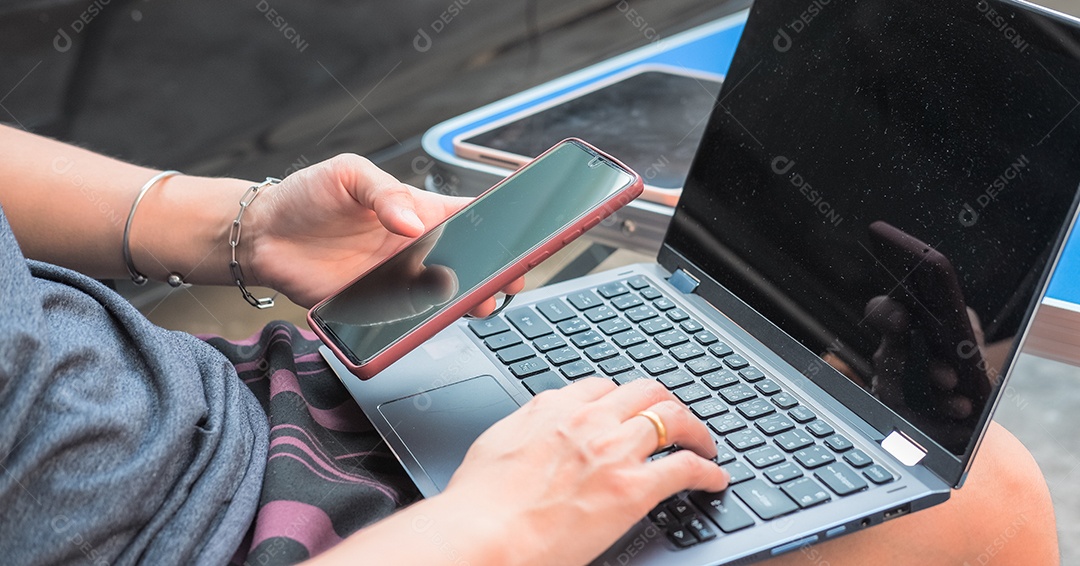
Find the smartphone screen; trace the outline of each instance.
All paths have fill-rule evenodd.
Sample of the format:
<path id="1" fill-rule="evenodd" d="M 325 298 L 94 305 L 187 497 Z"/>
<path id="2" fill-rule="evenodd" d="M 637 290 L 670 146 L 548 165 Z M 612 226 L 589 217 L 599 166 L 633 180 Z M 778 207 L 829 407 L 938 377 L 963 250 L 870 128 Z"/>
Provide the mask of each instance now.
<path id="1" fill-rule="evenodd" d="M 581 222 L 589 213 L 637 180 L 635 175 L 578 142 L 567 141 L 531 163 L 445 221 L 314 309 L 311 317 L 355 364 L 362 365 L 455 303 L 569 227 Z"/>
<path id="2" fill-rule="evenodd" d="M 489 130 L 461 140 L 465 144 L 501 151 L 531 159 L 562 139 L 579 136 L 604 149 L 643 175 L 648 186 L 663 189 L 681 189 L 721 86 L 719 79 L 651 70 L 636 74 Z"/>

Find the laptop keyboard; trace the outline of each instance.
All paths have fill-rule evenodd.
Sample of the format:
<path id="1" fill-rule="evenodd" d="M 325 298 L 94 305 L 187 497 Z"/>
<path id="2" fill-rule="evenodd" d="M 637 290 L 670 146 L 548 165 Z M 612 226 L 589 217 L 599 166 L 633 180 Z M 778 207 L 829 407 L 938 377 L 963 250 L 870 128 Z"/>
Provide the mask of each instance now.
<path id="1" fill-rule="evenodd" d="M 621 385 L 640 379 L 654 379 L 665 386 L 711 429 L 717 441 L 717 462 L 731 474 L 730 487 L 721 493 L 692 492 L 680 494 L 657 506 L 648 517 L 678 547 L 687 547 L 798 511 L 894 481 L 895 476 L 847 439 L 763 371 L 749 362 L 735 347 L 708 330 L 643 276 L 639 275 L 510 310 L 496 318 L 469 321 L 469 327 L 532 395 L 587 376 L 604 376 Z"/>

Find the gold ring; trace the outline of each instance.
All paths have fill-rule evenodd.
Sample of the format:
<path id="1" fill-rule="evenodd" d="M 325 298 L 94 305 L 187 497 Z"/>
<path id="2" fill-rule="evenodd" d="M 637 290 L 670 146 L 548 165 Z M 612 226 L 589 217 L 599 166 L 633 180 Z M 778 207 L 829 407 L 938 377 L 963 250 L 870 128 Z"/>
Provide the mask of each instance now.
<path id="1" fill-rule="evenodd" d="M 637 413 L 636 416 L 644 417 L 650 421 L 656 430 L 657 436 L 657 446 L 656 451 L 666 448 L 669 445 L 667 435 L 667 430 L 661 418 L 654 412 L 650 410 L 644 410 Z"/>

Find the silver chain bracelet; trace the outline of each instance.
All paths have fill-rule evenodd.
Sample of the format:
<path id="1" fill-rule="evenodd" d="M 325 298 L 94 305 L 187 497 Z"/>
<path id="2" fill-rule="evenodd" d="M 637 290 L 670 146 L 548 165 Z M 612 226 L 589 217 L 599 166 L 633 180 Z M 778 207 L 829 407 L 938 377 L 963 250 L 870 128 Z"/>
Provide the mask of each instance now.
<path id="1" fill-rule="evenodd" d="M 251 305 L 259 309 L 266 309 L 274 306 L 277 294 L 271 297 L 257 298 L 252 295 L 245 286 L 245 278 L 241 267 L 237 259 L 236 249 L 239 243 L 241 232 L 241 222 L 245 211 L 263 189 L 269 186 L 279 184 L 282 180 L 268 176 L 263 182 L 252 186 L 245 192 L 240 201 L 240 210 L 231 227 L 229 242 L 231 249 L 231 260 L 229 265 L 234 281 L 242 293 L 245 300 Z"/>

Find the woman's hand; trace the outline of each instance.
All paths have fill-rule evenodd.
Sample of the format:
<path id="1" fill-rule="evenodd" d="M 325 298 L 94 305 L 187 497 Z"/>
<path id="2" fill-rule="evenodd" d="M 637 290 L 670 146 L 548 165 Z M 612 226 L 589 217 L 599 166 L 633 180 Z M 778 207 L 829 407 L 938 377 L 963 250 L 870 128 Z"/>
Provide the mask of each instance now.
<path id="1" fill-rule="evenodd" d="M 713 461 L 717 447 L 704 425 L 664 387 L 652 380 L 637 380 L 618 388 L 607 379 L 587 378 L 558 390 L 544 392 L 485 432 L 474 443 L 443 493 L 415 504 L 359 532 L 310 562 L 314 565 L 344 565 L 371 558 L 385 564 L 487 564 L 505 566 L 520 564 L 585 564 L 603 552 L 662 500 L 683 490 L 723 491 L 731 477 Z M 651 420 L 637 414 L 644 410 L 652 410 L 667 428 L 667 441 L 688 448 L 649 462 L 648 458 L 658 449 L 659 433 Z"/>
<path id="2" fill-rule="evenodd" d="M 704 425 L 664 387 L 650 380 L 637 380 L 619 388 L 607 379 L 588 378 L 556 391 L 544 392 L 478 437 L 442 496 L 468 505 L 471 516 L 486 517 L 503 526 L 511 552 L 528 558 L 528 563 L 561 564 L 584 564 L 612 544 L 662 500 L 682 490 L 720 491 L 726 487 L 730 476 L 713 461 L 717 446 Z M 652 461 L 646 460 L 658 447 L 658 432 L 651 420 L 637 414 L 645 409 L 657 413 L 667 430 L 668 441 L 686 449 Z"/>
<path id="3" fill-rule="evenodd" d="M 310 306 L 330 295 L 362 273 L 385 259 L 468 203 L 470 199 L 436 194 L 405 185 L 364 158 L 349 154 L 344 154 L 293 173 L 278 186 L 267 188 L 249 209 L 254 237 L 244 236 L 244 240 L 253 242 L 249 268 L 241 261 L 249 278 L 256 284 L 272 287 L 300 305 Z M 473 310 L 474 315 L 483 316 L 495 309 L 494 298 Z M 505 289 L 509 294 L 518 292 L 525 286 L 522 279 Z"/>

